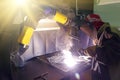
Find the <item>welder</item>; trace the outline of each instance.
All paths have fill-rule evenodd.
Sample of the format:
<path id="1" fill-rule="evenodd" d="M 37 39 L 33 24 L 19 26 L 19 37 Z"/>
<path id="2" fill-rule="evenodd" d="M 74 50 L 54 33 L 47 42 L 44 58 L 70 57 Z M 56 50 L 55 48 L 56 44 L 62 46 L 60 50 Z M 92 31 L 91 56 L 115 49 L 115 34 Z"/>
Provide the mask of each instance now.
<path id="1" fill-rule="evenodd" d="M 111 31 L 110 24 L 102 21 L 99 15 L 97 14 L 89 14 L 86 18 L 86 23 L 85 23 L 79 28 L 82 30 L 88 35 L 95 41 L 95 46 L 89 47 L 83 51 L 84 53 L 84 54 L 92 56 L 92 64 L 91 68 L 92 74 L 92 80 L 110 80 L 109 70 L 109 66 L 114 64 L 114 65 L 118 64 L 118 63 L 120 60 L 120 50 L 118 50 L 120 47 L 120 37 L 115 33 Z"/>

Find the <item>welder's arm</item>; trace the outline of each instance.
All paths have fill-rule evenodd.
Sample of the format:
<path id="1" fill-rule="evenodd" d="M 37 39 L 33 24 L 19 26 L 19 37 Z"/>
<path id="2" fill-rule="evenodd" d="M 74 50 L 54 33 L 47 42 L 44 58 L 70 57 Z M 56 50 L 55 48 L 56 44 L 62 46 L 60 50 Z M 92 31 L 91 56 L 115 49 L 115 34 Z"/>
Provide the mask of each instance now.
<path id="1" fill-rule="evenodd" d="M 93 56 L 95 56 L 96 46 L 91 46 L 86 49 L 80 49 L 79 52 L 87 56 L 95 57 Z"/>

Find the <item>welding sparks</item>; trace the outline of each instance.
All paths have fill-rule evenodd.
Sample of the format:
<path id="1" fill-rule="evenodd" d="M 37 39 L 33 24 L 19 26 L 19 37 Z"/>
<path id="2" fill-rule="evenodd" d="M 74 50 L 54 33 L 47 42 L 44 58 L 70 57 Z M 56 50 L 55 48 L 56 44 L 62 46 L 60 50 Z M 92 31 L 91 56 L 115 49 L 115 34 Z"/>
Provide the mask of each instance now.
<path id="1" fill-rule="evenodd" d="M 68 50 L 63 50 L 64 60 L 63 61 L 67 66 L 71 68 L 75 66 L 77 63 L 84 62 L 89 62 L 91 57 L 89 56 L 81 56 L 77 57 L 73 56 L 71 52 Z"/>
<path id="2" fill-rule="evenodd" d="M 82 60 L 80 61 L 84 61 L 89 62 L 91 57 L 92 56 L 79 56 L 79 61 Z"/>
<path id="3" fill-rule="evenodd" d="M 71 52 L 67 50 L 63 50 L 64 57 L 65 59 L 64 58 L 64 63 L 69 67 L 74 67 L 77 63 L 73 57 Z"/>

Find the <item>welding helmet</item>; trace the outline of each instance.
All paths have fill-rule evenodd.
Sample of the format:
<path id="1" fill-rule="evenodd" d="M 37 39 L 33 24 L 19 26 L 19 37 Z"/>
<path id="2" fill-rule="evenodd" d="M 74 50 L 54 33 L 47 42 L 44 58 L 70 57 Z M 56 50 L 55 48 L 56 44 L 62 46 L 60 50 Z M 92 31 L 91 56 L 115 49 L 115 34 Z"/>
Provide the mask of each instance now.
<path id="1" fill-rule="evenodd" d="M 92 22 L 96 22 L 97 20 L 97 22 L 101 21 L 101 19 L 99 15 L 97 14 L 89 14 L 88 16 L 87 14 L 86 21 Z"/>
<path id="2" fill-rule="evenodd" d="M 96 27 L 97 32 L 99 29 L 104 23 L 101 19 L 99 15 L 97 14 L 90 14 L 86 16 L 88 17 L 85 18 L 85 21 L 89 23 L 90 27 L 92 25 L 95 29 Z"/>

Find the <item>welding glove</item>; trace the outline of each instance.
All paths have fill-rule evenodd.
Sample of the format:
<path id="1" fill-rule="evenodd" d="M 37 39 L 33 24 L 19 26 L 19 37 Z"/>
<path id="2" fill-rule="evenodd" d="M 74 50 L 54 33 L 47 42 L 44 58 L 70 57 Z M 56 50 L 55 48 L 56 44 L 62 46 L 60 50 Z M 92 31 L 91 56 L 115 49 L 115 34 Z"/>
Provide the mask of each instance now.
<path id="1" fill-rule="evenodd" d="M 95 54 L 96 46 L 91 46 L 85 49 L 80 49 L 79 52 L 83 55 L 89 56 L 93 57 Z"/>

